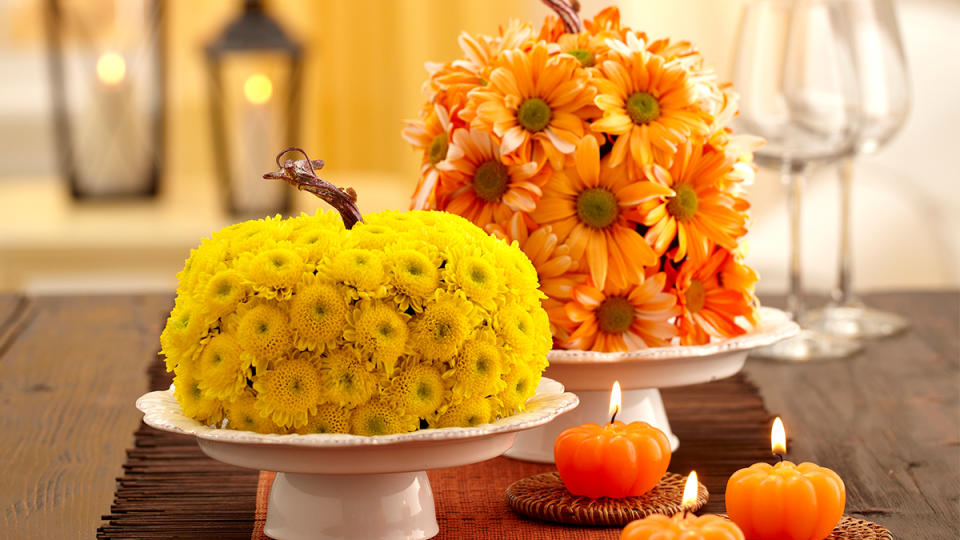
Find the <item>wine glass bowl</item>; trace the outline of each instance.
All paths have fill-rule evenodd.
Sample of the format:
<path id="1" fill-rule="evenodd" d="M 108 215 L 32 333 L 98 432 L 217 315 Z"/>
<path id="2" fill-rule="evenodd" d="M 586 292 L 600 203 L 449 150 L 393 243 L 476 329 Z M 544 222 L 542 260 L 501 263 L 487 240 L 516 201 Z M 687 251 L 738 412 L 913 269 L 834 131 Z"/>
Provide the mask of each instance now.
<path id="1" fill-rule="evenodd" d="M 740 95 L 740 112 L 734 121 L 736 130 L 763 137 L 767 143 L 755 153 L 757 164 L 779 170 L 787 188 L 791 252 L 789 270 L 788 310 L 796 321 L 802 321 L 804 312 L 800 246 L 802 189 L 806 172 L 813 165 L 831 163 L 852 152 L 857 138 L 860 105 L 851 45 L 850 14 L 843 2 L 826 0 L 818 1 L 753 0 L 744 6 L 735 54 L 733 81 Z M 861 349 L 860 343 L 804 329 L 797 336 L 760 350 L 758 356 L 787 361 L 805 361 L 850 356 Z"/>
<path id="2" fill-rule="evenodd" d="M 900 332 L 908 326 L 908 322 L 898 315 L 869 308 L 854 296 L 852 290 L 852 250 L 850 216 L 854 160 L 857 155 L 874 153 L 892 139 L 905 123 L 910 107 L 910 90 L 906 61 L 899 31 L 893 0 L 846 0 L 844 8 L 850 14 L 851 28 L 851 44 L 859 92 L 859 127 L 853 148 L 845 155 L 840 171 L 840 211 L 838 275 L 832 303 L 807 317 L 807 324 L 829 334 L 858 338 L 887 336 Z"/>

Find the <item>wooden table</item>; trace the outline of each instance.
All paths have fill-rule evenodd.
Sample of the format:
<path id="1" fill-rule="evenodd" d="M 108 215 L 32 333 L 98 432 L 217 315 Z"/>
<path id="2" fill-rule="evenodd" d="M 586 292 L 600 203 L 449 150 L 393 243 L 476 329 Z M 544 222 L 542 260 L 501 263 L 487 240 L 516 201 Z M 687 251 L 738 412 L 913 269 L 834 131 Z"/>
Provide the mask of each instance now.
<path id="1" fill-rule="evenodd" d="M 173 303 L 170 295 L 21 297 L 0 295 L 0 470 L 2 474 L 0 538 L 91 538 L 112 498 L 114 482 L 140 417 L 132 402 L 147 388 L 145 365 L 155 357 L 163 316 Z M 769 411 L 783 416 L 792 442 L 790 453 L 795 460 L 809 459 L 831 467 L 845 479 L 848 493 L 847 512 L 883 524 L 899 539 L 954 539 L 960 532 L 960 292 L 870 294 L 867 298 L 873 305 L 909 316 L 914 328 L 902 336 L 869 343 L 865 353 L 849 361 L 788 365 L 750 361 L 745 369 L 760 388 Z"/>

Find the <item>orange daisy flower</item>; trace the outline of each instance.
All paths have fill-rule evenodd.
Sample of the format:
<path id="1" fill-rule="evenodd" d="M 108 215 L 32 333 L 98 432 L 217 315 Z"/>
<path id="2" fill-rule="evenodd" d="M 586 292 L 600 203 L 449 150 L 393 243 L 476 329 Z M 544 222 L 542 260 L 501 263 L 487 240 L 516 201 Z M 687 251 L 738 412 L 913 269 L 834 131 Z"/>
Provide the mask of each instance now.
<path id="1" fill-rule="evenodd" d="M 663 290 L 668 276 L 661 272 L 648 277 L 643 283 L 620 287 L 609 286 L 603 289 L 596 288 L 590 283 L 573 288 L 573 301 L 565 305 L 568 317 L 577 325 L 565 344 L 572 348 L 605 352 L 625 351 L 669 345 L 670 340 L 677 335 L 677 327 L 669 320 L 680 313 L 675 296 Z"/>
<path id="2" fill-rule="evenodd" d="M 572 322 L 567 317 L 563 305 L 572 299 L 572 289 L 586 281 L 586 275 L 577 272 L 578 262 L 570 256 L 570 248 L 565 244 L 561 243 L 550 225 L 539 227 L 531 232 L 521 213 L 516 213 L 508 222 L 500 224 L 491 224 L 486 227 L 487 232 L 509 243 L 516 241 L 533 264 L 537 272 L 541 291 L 548 296 L 541 301 L 542 307 L 548 312 L 554 338 L 562 342 L 568 336 Z"/>
<path id="3" fill-rule="evenodd" d="M 627 218 L 642 201 L 673 193 L 668 187 L 648 181 L 631 182 L 624 167 L 611 168 L 604 166 L 608 158 L 600 161 L 598 144 L 594 137 L 586 136 L 576 151 L 572 166 L 554 173 L 552 181 L 544 187 L 544 195 L 531 216 L 540 225 L 551 225 L 560 240 L 570 246 L 570 256 L 581 261 L 580 268 L 589 272 L 594 283 L 600 288 L 607 287 L 608 281 L 617 287 L 626 287 L 628 283 L 642 283 L 644 276 L 644 267 L 656 264 L 659 258 Z"/>
<path id="4" fill-rule="evenodd" d="M 579 62 L 570 55 L 559 54 L 550 56 L 546 42 L 537 42 L 529 53 L 518 50 L 508 50 L 503 52 L 485 87 L 474 89 L 469 95 L 475 111 L 472 126 L 494 134 L 500 146 L 500 153 L 506 160 L 522 163 L 534 161 L 541 165 L 547 159 L 555 169 L 562 167 L 565 155 L 573 153 L 584 132 L 584 121 L 591 111 L 595 92 Z"/>
<path id="5" fill-rule="evenodd" d="M 723 190 L 723 186 L 735 178 L 734 159 L 700 143 L 687 142 L 678 148 L 670 169 L 655 165 L 649 169 L 648 178 L 659 185 L 670 188 L 672 192 L 644 202 L 632 217 L 648 228 L 644 237 L 658 255 L 663 255 L 677 239 L 677 248 L 672 254 L 672 261 L 677 262 L 687 257 L 697 262 L 705 260 L 714 243 L 732 250 L 738 238 L 746 233 L 746 211 L 749 207 L 747 201 Z"/>
<path id="6" fill-rule="evenodd" d="M 757 321 L 752 294 L 728 287 L 732 285 L 743 286 L 743 280 L 750 280 L 751 269 L 732 271 L 727 266 L 727 272 L 721 273 L 720 269 L 731 262 L 731 253 L 723 249 L 717 249 L 709 258 L 702 262 L 686 260 L 677 271 L 668 266 L 668 272 L 675 275 L 674 286 L 681 312 L 676 321 L 682 345 L 694 345 L 708 343 L 712 337 L 731 337 L 743 334 L 748 330 L 735 320 L 740 315 L 748 321 Z"/>
<path id="7" fill-rule="evenodd" d="M 462 129 L 454 132 L 452 150 L 455 156 L 438 164 L 439 176 L 436 199 L 436 208 L 460 215 L 483 227 L 490 223 L 508 221 L 515 212 L 532 212 L 542 194 L 541 187 L 550 178 L 551 170 L 545 167 L 540 168 L 533 162 L 518 164 L 504 164 L 495 141 L 488 133 L 474 129 Z"/>
<path id="8" fill-rule="evenodd" d="M 633 34 L 628 34 L 629 47 L 621 42 L 610 41 L 611 45 L 622 57 L 619 61 L 607 60 L 600 67 L 605 77 L 594 79 L 598 92 L 594 103 L 603 111 L 603 117 L 592 124 L 594 130 L 618 136 L 611 151 L 611 166 L 620 165 L 629 153 L 635 163 L 648 166 L 654 162 L 667 163 L 679 144 L 694 135 L 706 137 L 711 117 L 699 106 L 699 91 L 681 62 L 667 60 L 659 55 L 649 53 Z"/>
<path id="9" fill-rule="evenodd" d="M 424 120 L 407 120 L 406 125 L 402 131 L 403 138 L 416 149 L 423 152 L 420 173 L 420 179 L 412 197 L 411 208 L 416 209 L 428 208 L 434 204 L 434 195 L 439 175 L 437 165 L 446 159 L 459 157 L 459 149 L 451 149 L 449 142 L 449 134 L 451 130 L 451 124 L 447 109 L 439 105 L 434 105 L 432 113 Z"/>

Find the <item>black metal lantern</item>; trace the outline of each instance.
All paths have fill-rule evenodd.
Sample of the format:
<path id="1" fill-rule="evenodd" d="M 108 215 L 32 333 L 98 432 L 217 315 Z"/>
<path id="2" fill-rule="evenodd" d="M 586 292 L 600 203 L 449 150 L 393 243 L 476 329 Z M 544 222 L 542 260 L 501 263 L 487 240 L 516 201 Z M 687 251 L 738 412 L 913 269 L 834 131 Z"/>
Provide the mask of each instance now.
<path id="1" fill-rule="evenodd" d="M 262 174 L 276 168 L 274 160 L 277 149 L 295 145 L 298 134 L 299 89 L 302 69 L 301 47 L 286 35 L 277 23 L 266 14 L 260 1 L 246 0 L 242 14 L 227 26 L 221 35 L 206 47 L 211 84 L 211 107 L 216 158 L 227 206 L 235 216 L 257 216 L 286 211 L 289 206 L 289 191 L 279 182 L 274 183 L 262 181 Z"/>
<path id="2" fill-rule="evenodd" d="M 77 1 L 46 0 L 45 17 L 56 145 L 61 172 L 67 179 L 74 198 L 93 199 L 152 196 L 157 193 L 162 159 L 165 99 L 163 5 L 159 0 Z"/>

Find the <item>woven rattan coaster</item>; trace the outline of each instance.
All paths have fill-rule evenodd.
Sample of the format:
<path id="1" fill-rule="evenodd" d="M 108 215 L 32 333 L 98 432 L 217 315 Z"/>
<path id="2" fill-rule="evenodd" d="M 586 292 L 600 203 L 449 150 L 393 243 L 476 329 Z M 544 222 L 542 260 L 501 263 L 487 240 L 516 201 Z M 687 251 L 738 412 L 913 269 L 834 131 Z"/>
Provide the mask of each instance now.
<path id="1" fill-rule="evenodd" d="M 891 533 L 881 525 L 847 515 L 844 515 L 831 534 L 824 540 L 893 540 Z M 720 514 L 722 516 L 727 518 L 726 514 Z"/>
<path id="2" fill-rule="evenodd" d="M 655 488 L 642 496 L 619 499 L 602 498 L 596 499 L 573 495 L 566 490 L 557 472 L 548 472 L 524 478 L 510 485 L 506 491 L 507 503 L 519 514 L 546 521 L 579 525 L 620 526 L 654 513 L 671 515 L 681 511 L 681 500 L 686 477 L 681 475 L 668 472 Z M 698 484 L 697 502 L 690 508 L 695 511 L 706 504 L 709 494 L 704 484 Z"/>

